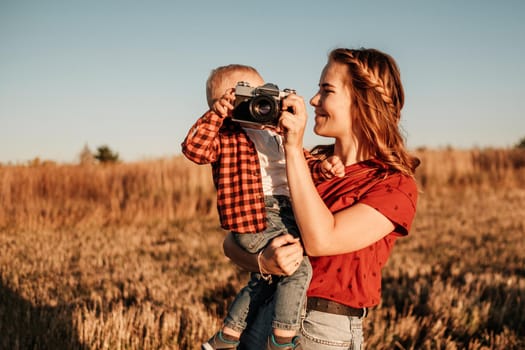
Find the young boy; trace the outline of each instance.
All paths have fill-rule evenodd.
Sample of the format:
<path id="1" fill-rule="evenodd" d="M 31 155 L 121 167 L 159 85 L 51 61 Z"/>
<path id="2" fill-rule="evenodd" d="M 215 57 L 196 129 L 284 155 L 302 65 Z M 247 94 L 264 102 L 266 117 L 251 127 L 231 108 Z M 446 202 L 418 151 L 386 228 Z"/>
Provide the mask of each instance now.
<path id="1" fill-rule="evenodd" d="M 222 228 L 232 231 L 239 245 L 251 253 L 260 252 L 274 237 L 287 232 L 299 238 L 299 232 L 294 219 L 288 191 L 281 135 L 269 128 L 242 124 L 231 119 L 234 99 L 233 89 L 239 81 L 248 82 L 253 88 L 265 84 L 257 70 L 248 66 L 232 64 L 214 69 L 207 80 L 206 89 L 209 110 L 193 125 L 182 145 L 182 151 L 187 158 L 198 164 L 211 163 L 214 183 L 217 190 L 217 205 Z M 224 349 L 236 349 L 242 332 L 247 324 L 247 319 L 271 293 L 275 293 L 276 305 L 272 324 L 273 332 L 268 341 L 267 349 L 301 349 L 296 335 L 307 288 L 311 278 L 311 266 L 305 256 L 294 275 L 279 278 L 275 286 L 271 282 L 271 277 L 260 273 L 253 273 L 249 282 L 239 293 L 230 307 L 222 329 L 201 346 L 203 350 Z M 344 168 L 339 159 L 319 160 L 305 152 L 315 182 L 344 174 Z"/>

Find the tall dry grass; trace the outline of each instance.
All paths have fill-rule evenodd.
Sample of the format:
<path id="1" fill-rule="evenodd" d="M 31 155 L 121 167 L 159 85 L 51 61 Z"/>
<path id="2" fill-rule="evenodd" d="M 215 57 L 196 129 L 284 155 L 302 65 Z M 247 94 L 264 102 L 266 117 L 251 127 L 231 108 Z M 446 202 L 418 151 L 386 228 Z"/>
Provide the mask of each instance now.
<path id="1" fill-rule="evenodd" d="M 215 196 L 208 167 L 197 166 L 180 157 L 171 159 L 109 166 L 50 165 L 36 167 L 0 166 L 0 337 L 0 349 L 194 349 L 218 327 L 228 304 L 248 276 L 224 258 L 220 247 L 224 233 L 219 226 L 215 209 Z M 370 349 L 518 349 L 525 348 L 525 312 L 524 293 L 525 171 L 523 150 L 449 150 L 417 150 L 422 163 L 417 176 L 422 190 L 416 219 L 410 237 L 400 240 L 384 272 L 383 304 L 372 311 L 365 322 L 367 345 Z"/>
<path id="2" fill-rule="evenodd" d="M 175 220 L 192 218 L 196 215 L 207 217 L 215 213 L 214 191 L 209 168 L 195 166 L 181 156 L 170 159 L 146 162 L 113 164 L 105 166 L 99 165 L 69 165 L 17 166 L 0 167 L 0 227 L 15 227 L 33 229 L 44 227 L 50 228 L 111 225 L 138 224 L 159 220 Z"/>
<path id="3" fill-rule="evenodd" d="M 496 184 L 504 189 L 524 186 L 525 149 L 490 149 L 458 150 L 451 148 L 437 150 L 431 149 L 419 149 L 413 153 L 421 160 L 421 165 L 417 170 L 417 176 L 420 186 L 425 192 L 435 194 L 440 191 L 451 189 L 455 191 L 459 189 L 476 191 L 493 189 Z"/>

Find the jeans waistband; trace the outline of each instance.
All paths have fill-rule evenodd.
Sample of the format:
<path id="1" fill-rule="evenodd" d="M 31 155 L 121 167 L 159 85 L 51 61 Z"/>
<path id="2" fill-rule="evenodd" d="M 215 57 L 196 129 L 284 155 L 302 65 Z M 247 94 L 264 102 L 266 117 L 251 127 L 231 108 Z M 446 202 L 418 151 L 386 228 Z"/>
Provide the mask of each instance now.
<path id="1" fill-rule="evenodd" d="M 333 314 L 349 316 L 357 317 L 362 318 L 367 316 L 368 310 L 367 308 L 355 308 L 345 305 L 339 303 L 331 300 L 315 297 L 309 297 L 307 300 L 307 309 L 319 311 Z"/>

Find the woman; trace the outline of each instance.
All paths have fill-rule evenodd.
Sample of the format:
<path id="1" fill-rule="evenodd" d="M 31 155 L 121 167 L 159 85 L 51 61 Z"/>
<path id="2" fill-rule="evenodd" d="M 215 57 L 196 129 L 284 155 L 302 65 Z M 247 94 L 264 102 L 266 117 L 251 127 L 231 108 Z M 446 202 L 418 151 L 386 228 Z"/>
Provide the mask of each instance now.
<path id="1" fill-rule="evenodd" d="M 397 238 L 408 234 L 416 209 L 417 193 L 414 172 L 419 162 L 407 153 L 399 128 L 400 114 L 404 101 L 404 94 L 397 65 L 389 55 L 373 49 L 337 49 L 332 51 L 321 75 L 318 93 L 309 101 L 315 109 L 315 134 L 335 139 L 333 146 L 317 148 L 316 152 L 325 156 L 334 155 L 339 157 L 345 165 L 345 176 L 326 181 L 314 187 L 303 153 L 303 137 L 307 118 L 305 104 L 301 96 L 291 95 L 284 100 L 280 126 L 284 132 L 288 182 L 296 220 L 300 229 L 305 251 L 310 258 L 313 270 L 313 277 L 307 293 L 307 308 L 301 331 L 301 343 L 296 349 L 312 350 L 337 349 L 362 349 L 362 322 L 369 308 L 379 304 L 381 296 L 381 270 L 388 258 Z M 273 241 L 258 258 L 241 253 L 229 236 L 224 243 L 225 253 L 242 267 L 276 275 L 286 275 L 292 272 L 301 255 L 301 248 L 290 236 Z M 262 349 L 267 315 L 267 311 L 260 313 L 242 344 L 247 349 Z"/>

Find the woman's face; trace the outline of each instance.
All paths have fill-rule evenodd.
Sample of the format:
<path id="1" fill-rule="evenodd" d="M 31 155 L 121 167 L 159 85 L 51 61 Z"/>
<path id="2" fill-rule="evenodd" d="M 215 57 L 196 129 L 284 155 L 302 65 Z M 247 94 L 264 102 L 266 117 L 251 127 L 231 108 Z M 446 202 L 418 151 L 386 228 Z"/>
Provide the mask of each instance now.
<path id="1" fill-rule="evenodd" d="M 340 138 L 349 136 L 351 132 L 351 118 L 350 114 L 351 104 L 351 98 L 350 91 L 348 87 L 348 75 L 347 66 L 343 64 L 335 62 L 329 62 L 322 71 L 319 84 L 319 91 L 311 98 L 310 103 L 315 109 L 315 121 L 314 132 L 320 136 Z"/>

